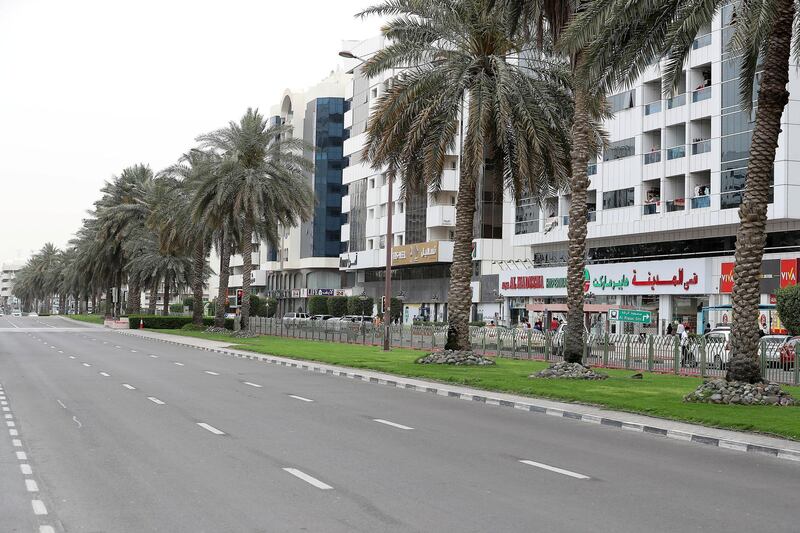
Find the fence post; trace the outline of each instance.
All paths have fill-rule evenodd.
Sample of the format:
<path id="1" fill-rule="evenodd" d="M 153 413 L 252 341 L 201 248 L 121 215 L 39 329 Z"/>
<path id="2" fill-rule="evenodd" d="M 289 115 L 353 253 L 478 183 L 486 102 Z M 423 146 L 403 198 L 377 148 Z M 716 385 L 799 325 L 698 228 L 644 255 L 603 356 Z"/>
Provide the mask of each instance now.
<path id="1" fill-rule="evenodd" d="M 800 361 L 798 361 L 799 353 L 796 347 L 794 351 L 793 370 L 793 384 L 796 385 L 800 384 Z"/>
<path id="2" fill-rule="evenodd" d="M 591 340 L 591 336 L 585 336 L 583 344 L 583 353 L 582 364 L 588 364 L 588 358 L 591 351 L 590 346 Z"/>
<path id="3" fill-rule="evenodd" d="M 484 328 L 482 328 L 483 333 L 482 344 L 483 355 L 485 356 L 486 354 L 486 329 Z"/>
<path id="4" fill-rule="evenodd" d="M 527 357 L 529 360 L 532 359 L 531 348 L 531 344 L 532 330 L 528 329 L 527 332 Z"/>
<path id="5" fill-rule="evenodd" d="M 549 332 L 544 332 L 544 345 L 545 349 L 544 360 L 549 362 L 551 356 L 552 348 L 552 337 Z"/>
<path id="6" fill-rule="evenodd" d="M 625 343 L 625 368 L 626 370 L 630 369 L 631 349 L 631 337 L 627 336 Z"/>
<path id="7" fill-rule="evenodd" d="M 678 375 L 680 371 L 681 361 L 681 352 L 680 337 L 675 335 L 675 339 L 673 348 L 674 370 L 674 374 Z"/>
<path id="8" fill-rule="evenodd" d="M 609 336 L 607 332 L 604 335 L 603 358 L 603 366 L 606 367 L 608 366 L 609 348 Z"/>
<path id="9" fill-rule="evenodd" d="M 647 365 L 648 371 L 652 373 L 654 366 L 654 354 L 655 348 L 654 343 L 654 339 L 653 335 L 650 335 L 648 344 Z"/>
<path id="10" fill-rule="evenodd" d="M 761 340 L 759 343 L 759 356 L 760 374 L 762 378 L 767 379 L 766 372 L 766 351 L 767 345 L 766 341 Z"/>
<path id="11" fill-rule="evenodd" d="M 706 341 L 704 337 L 700 337 L 699 347 L 700 359 L 700 373 L 701 377 L 705 377 L 706 375 L 707 360 Z"/>

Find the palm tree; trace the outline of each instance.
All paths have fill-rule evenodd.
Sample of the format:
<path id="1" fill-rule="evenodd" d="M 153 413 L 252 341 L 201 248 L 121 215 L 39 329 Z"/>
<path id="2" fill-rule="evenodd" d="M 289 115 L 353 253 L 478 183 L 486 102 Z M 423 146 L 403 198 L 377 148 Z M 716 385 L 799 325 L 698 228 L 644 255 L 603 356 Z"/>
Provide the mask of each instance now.
<path id="1" fill-rule="evenodd" d="M 502 170 L 503 185 L 519 199 L 524 196 L 541 198 L 560 189 L 569 173 L 569 140 L 566 133 L 573 109 L 567 83 L 569 71 L 565 63 L 529 51 L 523 33 L 510 28 L 506 6 L 487 0 L 391 0 L 365 10 L 362 15 L 394 16 L 382 31 L 391 43 L 368 60 L 362 70 L 371 77 L 391 69 L 403 68 L 380 99 L 368 124 L 368 138 L 365 154 L 376 169 L 387 168 L 389 173 L 398 172 L 406 190 L 426 193 L 439 190 L 446 154 L 454 150 L 462 118 L 466 125 L 456 210 L 456 230 L 448 300 L 448 349 L 465 351 L 470 349 L 468 324 L 471 304 L 472 250 L 477 184 L 487 160 Z"/>
<path id="2" fill-rule="evenodd" d="M 247 327 L 249 316 L 253 237 L 266 241 L 273 246 L 277 245 L 279 226 L 288 227 L 309 219 L 312 214 L 314 198 L 305 173 L 313 167 L 302 155 L 305 142 L 291 137 L 291 128 L 283 125 L 270 126 L 257 110 L 249 109 L 239 122 L 230 122 L 228 127 L 198 137 L 201 147 L 215 151 L 221 158 L 215 169 L 199 188 L 197 209 L 200 213 L 217 209 L 241 221 L 240 253 L 243 257 L 242 287 L 244 296 L 241 305 L 241 321 L 243 328 Z"/>
<path id="3" fill-rule="evenodd" d="M 740 70 L 741 109 L 748 113 L 752 112 L 756 93 L 757 104 L 742 202 L 739 208 L 740 223 L 737 229 L 734 275 L 731 357 L 727 375 L 728 380 L 755 382 L 762 380 L 758 356 L 759 330 L 758 326 L 759 280 L 766 237 L 767 212 L 782 114 L 790 96 L 787 89 L 790 55 L 800 60 L 800 33 L 792 28 L 800 28 L 800 11 L 793 0 L 738 1 L 733 4 L 735 31 L 727 51 L 732 58 L 738 58 Z M 623 81 L 633 81 L 645 67 L 662 56 L 667 57 L 664 85 L 673 88 L 698 31 L 709 24 L 722 7 L 730 3 L 724 0 L 653 0 L 632 3 L 621 0 L 596 0 L 575 22 L 571 46 L 584 46 L 591 42 L 590 50 L 592 77 L 597 79 L 600 74 L 619 70 Z M 760 85 L 754 86 L 757 72 L 761 72 Z"/>

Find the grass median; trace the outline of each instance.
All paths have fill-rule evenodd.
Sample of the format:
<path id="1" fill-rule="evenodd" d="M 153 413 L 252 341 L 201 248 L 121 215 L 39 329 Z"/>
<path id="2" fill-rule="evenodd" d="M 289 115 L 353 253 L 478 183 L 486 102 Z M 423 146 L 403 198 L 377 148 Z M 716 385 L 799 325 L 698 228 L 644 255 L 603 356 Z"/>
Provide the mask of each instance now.
<path id="1" fill-rule="evenodd" d="M 103 324 L 105 318 L 101 315 L 87 314 L 75 314 L 71 315 L 63 315 L 68 318 L 79 321 L 84 322 L 95 324 Z"/>
<path id="2" fill-rule="evenodd" d="M 496 391 L 604 406 L 612 409 L 723 428 L 758 432 L 800 440 L 800 407 L 791 407 L 690 404 L 682 402 L 683 396 L 693 390 L 701 383 L 701 379 L 645 372 L 642 380 L 634 380 L 629 377 L 636 372 L 621 370 L 605 370 L 611 378 L 601 381 L 585 381 L 529 379 L 530 374 L 547 366 L 545 362 L 498 359 L 495 367 L 459 367 L 440 365 L 419 365 L 413 362 L 425 352 L 408 349 L 394 349 L 387 354 L 378 347 L 304 340 L 266 336 L 248 339 L 233 339 L 229 336 L 187 331 L 161 330 L 159 332 L 233 343 L 235 348 L 273 355 L 373 370 L 410 377 L 421 378 L 462 385 L 492 391 Z M 800 387 L 786 386 L 786 390 L 800 399 Z"/>

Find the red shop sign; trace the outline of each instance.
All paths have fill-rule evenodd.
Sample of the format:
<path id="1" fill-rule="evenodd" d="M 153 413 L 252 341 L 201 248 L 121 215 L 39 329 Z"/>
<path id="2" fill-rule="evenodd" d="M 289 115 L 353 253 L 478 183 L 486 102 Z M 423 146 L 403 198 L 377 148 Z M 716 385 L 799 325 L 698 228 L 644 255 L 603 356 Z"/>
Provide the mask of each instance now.
<path id="1" fill-rule="evenodd" d="M 544 288 L 544 276 L 538 275 L 536 276 L 519 276 L 513 277 L 507 282 L 503 282 L 501 288 L 504 290 L 529 289 L 539 289 Z"/>

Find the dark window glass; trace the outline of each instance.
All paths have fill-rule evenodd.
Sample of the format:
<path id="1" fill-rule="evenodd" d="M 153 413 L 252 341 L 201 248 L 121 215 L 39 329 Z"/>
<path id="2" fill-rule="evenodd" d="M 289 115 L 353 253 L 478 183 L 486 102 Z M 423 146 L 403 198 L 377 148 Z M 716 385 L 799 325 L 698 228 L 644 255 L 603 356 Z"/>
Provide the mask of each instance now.
<path id="1" fill-rule="evenodd" d="M 540 219 L 539 206 L 530 198 L 522 198 L 517 204 L 515 218 L 515 234 L 536 233 L 539 229 L 539 217 Z"/>
<path id="2" fill-rule="evenodd" d="M 635 104 L 635 98 L 636 90 L 632 90 L 608 97 L 608 101 L 612 114 L 626 109 L 634 108 Z"/>
<path id="3" fill-rule="evenodd" d="M 634 204 L 634 188 L 627 188 L 614 191 L 606 192 L 603 193 L 603 209 L 610 209 L 633 206 Z"/>
<path id="4" fill-rule="evenodd" d="M 610 143 L 604 152 L 604 161 L 610 161 L 635 155 L 635 138 L 630 138 Z"/>
<path id="5" fill-rule="evenodd" d="M 367 182 L 367 177 L 356 182 L 350 183 L 348 187 L 351 205 L 349 216 L 350 227 L 349 252 L 362 251 L 366 249 L 366 223 L 367 209 L 366 204 Z"/>
<path id="6" fill-rule="evenodd" d="M 427 191 L 415 192 L 407 189 L 405 200 L 405 216 L 406 220 L 405 243 L 410 244 L 426 242 L 427 238 Z"/>
<path id="7" fill-rule="evenodd" d="M 723 137 L 721 141 L 721 152 L 722 150 L 721 161 L 724 162 L 748 158 L 749 156 L 749 150 L 752 133 L 753 132 L 750 131 L 740 134 Z"/>

